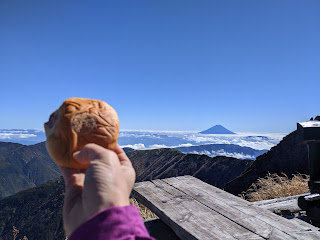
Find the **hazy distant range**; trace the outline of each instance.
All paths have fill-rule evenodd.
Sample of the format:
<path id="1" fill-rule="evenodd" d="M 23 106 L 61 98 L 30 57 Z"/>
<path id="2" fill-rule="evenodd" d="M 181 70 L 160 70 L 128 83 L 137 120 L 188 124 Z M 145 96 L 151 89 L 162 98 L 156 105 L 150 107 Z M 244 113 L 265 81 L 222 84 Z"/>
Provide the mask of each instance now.
<path id="1" fill-rule="evenodd" d="M 268 150 L 272 147 L 279 143 L 286 134 L 282 133 L 247 133 L 225 134 L 204 134 L 194 131 L 174 131 L 130 130 L 121 130 L 118 143 L 123 147 L 128 147 L 136 150 L 162 148 L 176 148 L 185 153 L 205 154 L 211 156 L 216 156 L 220 155 L 233 157 L 241 159 L 254 159 Z M 43 130 L 4 129 L 0 129 L 0 141 L 5 142 L 13 142 L 26 145 L 30 145 L 45 141 L 46 138 Z"/>

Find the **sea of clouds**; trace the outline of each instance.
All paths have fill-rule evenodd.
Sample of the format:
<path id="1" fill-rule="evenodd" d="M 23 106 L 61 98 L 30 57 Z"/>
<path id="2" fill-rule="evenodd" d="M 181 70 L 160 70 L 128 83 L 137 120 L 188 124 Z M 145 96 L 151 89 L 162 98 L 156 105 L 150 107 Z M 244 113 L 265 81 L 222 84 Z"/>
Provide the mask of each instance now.
<path id="1" fill-rule="evenodd" d="M 169 131 L 135 130 L 122 130 L 120 133 L 118 143 L 123 147 L 129 147 L 138 150 L 162 148 L 169 148 L 186 147 L 210 144 L 232 144 L 259 150 L 268 150 L 280 142 L 286 134 L 282 133 L 247 133 L 225 134 L 200 134 L 199 132 L 191 131 Z M 45 134 L 43 130 L 6 129 L 0 129 L 0 141 L 5 142 L 12 142 L 30 145 L 38 143 L 46 140 Z M 247 158 L 252 159 L 252 156 L 249 156 L 240 152 L 227 152 L 222 149 L 218 151 L 206 152 L 192 152 L 199 154 L 205 154 L 211 156 L 223 155 L 226 156 L 235 157 L 241 159 Z"/>
<path id="2" fill-rule="evenodd" d="M 248 133 L 226 134 L 200 134 L 199 132 L 191 131 L 143 131 L 125 130 L 120 132 L 119 140 L 119 144 L 124 147 L 129 147 L 136 149 L 169 148 L 184 147 L 201 145 L 208 144 L 233 144 L 248 147 L 259 150 L 268 150 L 280 142 L 286 134 L 282 133 Z"/>
<path id="3" fill-rule="evenodd" d="M 0 129 L 0 141 L 5 142 L 11 142 L 23 144 L 28 145 L 30 145 L 45 141 L 46 137 L 45 138 L 45 133 L 43 130 L 27 129 Z"/>
<path id="4" fill-rule="evenodd" d="M 191 153 L 201 155 L 203 154 L 209 156 L 213 157 L 218 156 L 222 156 L 231 157 L 239 159 L 248 159 L 255 160 L 256 158 L 256 156 L 243 153 L 244 152 L 227 152 L 226 150 L 222 149 L 221 150 L 215 151 L 192 151 L 188 152 Z"/>
<path id="5" fill-rule="evenodd" d="M 170 148 L 187 147 L 210 144 L 232 144 L 244 147 L 249 147 L 258 150 L 263 150 L 267 151 L 281 141 L 286 134 L 282 133 L 248 133 L 226 134 L 200 134 L 199 132 L 189 131 L 141 131 L 128 130 L 120 132 L 119 143 L 122 147 L 128 147 L 137 150 L 164 148 Z M 246 154 L 245 152 L 231 152 L 222 148 L 222 149 L 215 151 L 190 151 L 187 153 L 204 154 L 212 157 L 217 156 L 223 156 L 232 157 L 240 159 L 256 159 L 256 156 Z"/>

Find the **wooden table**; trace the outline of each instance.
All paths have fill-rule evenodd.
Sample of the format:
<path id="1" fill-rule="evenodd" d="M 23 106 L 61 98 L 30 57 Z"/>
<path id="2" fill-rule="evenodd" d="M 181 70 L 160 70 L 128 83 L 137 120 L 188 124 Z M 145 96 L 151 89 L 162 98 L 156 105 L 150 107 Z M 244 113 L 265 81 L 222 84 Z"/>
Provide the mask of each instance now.
<path id="1" fill-rule="evenodd" d="M 287 239 L 320 240 L 320 233 L 317 228 L 309 224 L 300 224 L 297 222 L 288 220 L 256 205 L 199 180 L 199 179 L 189 176 L 182 176 L 179 177 L 135 183 L 133 194 L 137 201 L 143 204 L 156 214 L 163 221 L 183 240 L 196 239 L 201 240 L 224 239 L 222 240 L 233 239 L 253 240 L 260 239 Z"/>

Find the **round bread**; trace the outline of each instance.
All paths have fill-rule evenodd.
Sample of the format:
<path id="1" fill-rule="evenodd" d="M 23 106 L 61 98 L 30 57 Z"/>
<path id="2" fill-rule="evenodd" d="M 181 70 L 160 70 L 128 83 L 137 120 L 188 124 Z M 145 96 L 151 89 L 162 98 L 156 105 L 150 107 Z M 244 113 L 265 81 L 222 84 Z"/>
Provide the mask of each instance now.
<path id="1" fill-rule="evenodd" d="M 117 114 L 113 108 L 103 101 L 83 98 L 71 98 L 66 100 L 65 100 L 59 109 L 52 113 L 48 122 L 44 124 L 47 139 L 46 144 L 47 149 L 50 156 L 58 165 L 75 169 L 86 169 L 88 165 L 81 164 L 73 159 L 73 153 L 82 149 L 87 143 L 95 143 L 105 148 L 112 150 L 116 148 L 119 135 L 119 122 Z"/>

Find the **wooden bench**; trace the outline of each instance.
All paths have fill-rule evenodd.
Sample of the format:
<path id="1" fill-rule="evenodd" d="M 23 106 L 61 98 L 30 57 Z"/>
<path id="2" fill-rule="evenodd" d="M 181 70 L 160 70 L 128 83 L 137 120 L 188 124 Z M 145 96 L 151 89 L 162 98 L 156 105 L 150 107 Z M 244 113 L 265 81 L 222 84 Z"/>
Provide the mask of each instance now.
<path id="1" fill-rule="evenodd" d="M 254 202 L 255 205 L 281 215 L 292 214 L 302 211 L 298 205 L 298 199 L 300 196 L 304 196 L 308 194 L 301 194 L 299 195 L 292 196 L 286 197 L 273 199 L 260 201 Z"/>
<path id="2" fill-rule="evenodd" d="M 213 186 L 203 182 L 196 178 L 189 176 L 177 177 L 136 183 L 133 192 L 133 196 L 152 211 L 174 231 L 178 237 L 184 240 L 195 239 L 201 240 L 224 239 L 222 240 L 233 239 L 253 240 L 260 239 L 287 239 L 320 240 L 320 233 L 317 228 L 309 224 L 300 224 L 295 221 L 290 221 L 267 210 Z"/>

